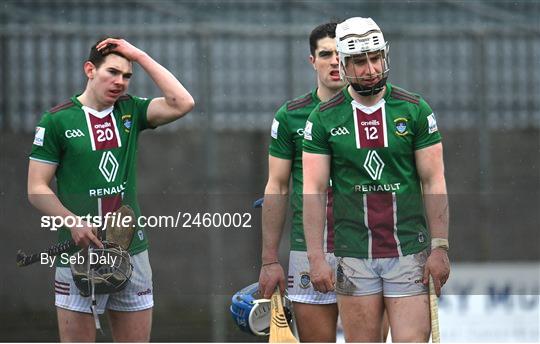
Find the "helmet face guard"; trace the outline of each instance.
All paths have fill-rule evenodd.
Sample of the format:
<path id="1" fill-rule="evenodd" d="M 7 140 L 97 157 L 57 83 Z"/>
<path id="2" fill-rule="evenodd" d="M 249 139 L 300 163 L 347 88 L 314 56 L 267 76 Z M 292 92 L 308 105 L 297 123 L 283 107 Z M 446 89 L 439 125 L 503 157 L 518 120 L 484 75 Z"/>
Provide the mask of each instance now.
<path id="1" fill-rule="evenodd" d="M 103 241 L 104 248 L 93 248 L 83 249 L 74 254 L 73 262 L 70 266 L 74 281 L 82 296 L 88 296 L 92 295 L 92 291 L 96 294 L 108 294 L 117 292 L 125 288 L 131 276 L 133 269 L 131 262 L 129 253 L 118 245 L 105 241 Z"/>
<path id="2" fill-rule="evenodd" d="M 271 300 L 262 298 L 259 292 L 259 283 L 253 283 L 236 293 L 232 298 L 232 304 L 229 308 L 234 321 L 243 331 L 259 336 L 268 336 L 270 332 L 269 328 L 271 315 Z M 285 314 L 290 324 L 293 320 L 292 311 L 292 304 L 286 296 L 284 302 Z"/>
<path id="3" fill-rule="evenodd" d="M 376 84 L 368 86 L 363 84 L 369 77 L 364 77 L 353 74 L 351 75 L 346 72 L 347 71 L 346 67 L 347 63 L 354 63 L 350 60 L 358 58 L 359 54 L 348 56 L 340 57 L 340 64 L 339 68 L 341 77 L 346 80 L 353 88 L 356 92 L 362 96 L 369 96 L 377 94 L 382 91 L 388 78 L 389 72 L 387 53 L 388 49 L 389 48 L 375 52 L 375 53 L 379 54 L 379 62 L 380 60 L 382 65 L 381 67 L 382 71 L 377 74 L 370 74 L 369 79 L 376 78 L 381 78 Z M 370 53 L 362 53 L 362 54 L 366 60 L 371 59 Z"/>
<path id="4" fill-rule="evenodd" d="M 336 30 L 336 41 L 340 64 L 339 66 L 341 78 L 346 80 L 353 88 L 357 93 L 363 96 L 368 96 L 378 94 L 384 87 L 389 74 L 389 60 L 388 58 L 389 46 L 377 24 L 370 18 L 365 18 L 355 17 L 347 20 L 337 25 Z M 377 74 L 370 74 L 368 77 L 355 75 L 348 75 L 346 66 L 350 59 L 359 58 L 366 59 L 366 64 L 374 53 L 379 54 L 379 61 L 381 61 L 381 72 Z M 374 78 L 381 78 L 376 84 L 367 86 L 362 84 L 368 79 Z"/>

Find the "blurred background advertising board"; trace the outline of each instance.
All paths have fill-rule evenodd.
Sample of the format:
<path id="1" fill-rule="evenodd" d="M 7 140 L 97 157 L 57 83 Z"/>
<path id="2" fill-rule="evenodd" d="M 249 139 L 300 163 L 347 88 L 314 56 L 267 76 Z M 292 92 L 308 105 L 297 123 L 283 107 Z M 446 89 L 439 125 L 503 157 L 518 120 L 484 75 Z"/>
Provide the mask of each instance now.
<path id="1" fill-rule="evenodd" d="M 439 300 L 439 310 L 441 337 L 441 341 L 448 342 L 540 342 L 540 300 L 539 296 L 540 284 L 540 263 L 461 263 L 453 265 L 450 278 L 444 289 L 443 295 Z"/>

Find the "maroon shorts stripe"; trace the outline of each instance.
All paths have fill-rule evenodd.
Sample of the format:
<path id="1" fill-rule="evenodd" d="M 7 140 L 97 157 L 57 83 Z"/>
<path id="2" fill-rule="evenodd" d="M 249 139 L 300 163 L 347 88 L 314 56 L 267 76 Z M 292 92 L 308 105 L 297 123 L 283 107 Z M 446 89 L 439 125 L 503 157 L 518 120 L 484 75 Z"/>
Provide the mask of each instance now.
<path id="1" fill-rule="evenodd" d="M 60 285 L 69 286 L 70 284 L 68 283 L 55 280 L 55 283 Z"/>
<path id="2" fill-rule="evenodd" d="M 55 290 L 56 295 L 57 294 L 66 295 L 70 295 L 68 291 L 68 293 L 59 291 L 57 290 Z"/>
<path id="3" fill-rule="evenodd" d="M 371 232 L 372 243 L 371 246 L 371 254 L 372 258 L 379 258 L 396 257 L 400 255 L 397 248 L 397 243 L 394 236 L 394 229 L 395 225 L 394 220 L 394 210 L 393 193 L 372 193 L 366 195 L 368 216 L 368 225 Z"/>
<path id="4" fill-rule="evenodd" d="M 288 278 L 288 288 L 292 288 L 294 285 L 294 277 L 289 275 Z"/>
<path id="5" fill-rule="evenodd" d="M 71 289 L 68 287 L 60 286 L 55 284 L 55 290 L 65 291 L 69 291 Z"/>

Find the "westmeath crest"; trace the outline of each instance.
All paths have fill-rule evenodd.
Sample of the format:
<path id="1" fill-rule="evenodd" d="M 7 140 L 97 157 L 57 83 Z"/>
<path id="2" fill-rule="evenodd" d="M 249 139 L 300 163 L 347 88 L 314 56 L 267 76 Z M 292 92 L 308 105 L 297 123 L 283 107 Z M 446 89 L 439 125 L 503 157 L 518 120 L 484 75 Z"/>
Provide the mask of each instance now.
<path id="1" fill-rule="evenodd" d="M 121 119 L 123 126 L 124 131 L 128 134 L 130 130 L 132 125 L 131 114 L 125 114 L 127 115 L 122 115 Z"/>
<path id="2" fill-rule="evenodd" d="M 396 131 L 394 132 L 399 136 L 404 136 L 408 134 L 408 129 L 407 124 L 408 120 L 405 118 L 401 117 L 394 120 L 394 122 Z"/>
<path id="3" fill-rule="evenodd" d="M 310 282 L 310 277 L 308 272 L 301 272 L 300 275 L 300 287 L 304 289 L 306 289 L 310 286 L 311 280 Z"/>

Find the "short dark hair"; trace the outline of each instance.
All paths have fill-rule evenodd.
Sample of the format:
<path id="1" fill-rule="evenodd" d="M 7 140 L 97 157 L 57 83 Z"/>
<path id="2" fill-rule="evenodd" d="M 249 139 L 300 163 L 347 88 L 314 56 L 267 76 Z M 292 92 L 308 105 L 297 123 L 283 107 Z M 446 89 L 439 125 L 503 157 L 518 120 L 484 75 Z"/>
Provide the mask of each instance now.
<path id="1" fill-rule="evenodd" d="M 127 57 L 120 53 L 116 51 L 112 51 L 111 48 L 108 47 L 100 51 L 97 50 L 96 47 L 99 43 L 106 39 L 108 37 L 102 37 L 91 47 L 89 56 L 87 60 L 88 61 L 92 63 L 98 68 L 102 65 L 105 60 L 106 56 L 113 54 L 120 56 L 128 60 L 129 60 Z M 115 37 L 117 39 L 121 39 L 119 38 Z"/>
<path id="2" fill-rule="evenodd" d="M 319 40 L 326 37 L 335 38 L 335 33 L 337 22 L 327 22 L 329 23 L 322 24 L 313 29 L 309 37 L 310 51 L 311 55 L 315 57 L 315 50 L 317 49 L 317 45 Z"/>

